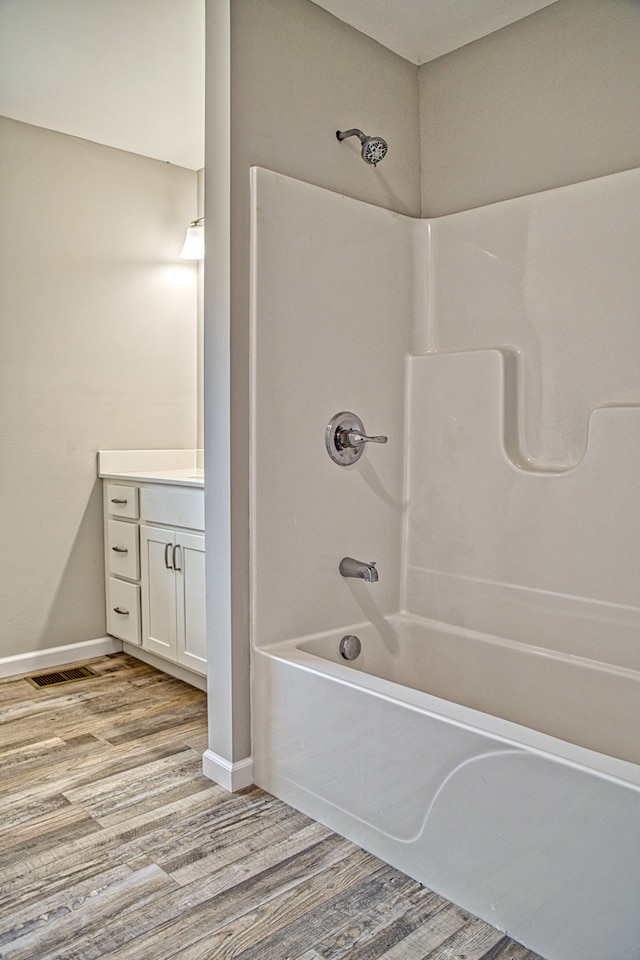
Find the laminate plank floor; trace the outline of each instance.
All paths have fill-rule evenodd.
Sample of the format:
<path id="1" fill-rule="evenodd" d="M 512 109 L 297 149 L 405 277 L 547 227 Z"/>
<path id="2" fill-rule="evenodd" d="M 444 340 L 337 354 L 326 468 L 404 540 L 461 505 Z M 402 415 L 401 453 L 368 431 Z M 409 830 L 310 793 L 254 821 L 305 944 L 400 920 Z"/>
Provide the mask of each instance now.
<path id="1" fill-rule="evenodd" d="M 88 661 L 100 677 L 38 690 L 21 677 L 0 681 L 0 865 L 0 958 L 10 960 L 259 960 L 541 960 L 536 954 L 256 787 L 232 796 L 203 776 L 200 757 L 207 745 L 206 695 L 123 653 Z"/>

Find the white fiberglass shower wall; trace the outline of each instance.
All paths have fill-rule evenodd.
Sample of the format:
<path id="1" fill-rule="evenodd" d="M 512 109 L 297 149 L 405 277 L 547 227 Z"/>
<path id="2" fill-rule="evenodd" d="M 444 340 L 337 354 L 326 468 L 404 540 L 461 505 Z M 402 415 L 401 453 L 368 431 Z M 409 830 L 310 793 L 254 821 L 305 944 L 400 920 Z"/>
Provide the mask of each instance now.
<path id="1" fill-rule="evenodd" d="M 420 222 L 266 171 L 254 168 L 254 326 L 252 338 L 254 436 L 252 502 L 253 549 L 252 604 L 255 643 L 265 644 L 315 631 L 319 622 L 337 627 L 363 616 L 385 616 L 400 608 L 404 503 L 405 360 L 409 351 L 416 276 L 413 255 L 413 226 Z M 365 455 L 354 467 L 341 468 L 331 461 L 324 448 L 324 430 L 330 419 L 341 410 L 358 414 L 370 434 L 387 434 L 390 442 Z M 337 566 L 344 555 L 378 563 L 382 575 L 372 591 L 363 581 L 342 579 Z"/>
<path id="2" fill-rule="evenodd" d="M 634 170 L 431 221 L 430 306 L 428 332 L 422 345 L 431 355 L 410 359 L 411 458 L 405 603 L 412 612 L 549 649 L 640 670 L 640 503 L 638 495 L 640 411 L 640 171 Z"/>
<path id="3" fill-rule="evenodd" d="M 627 172 L 430 221 L 410 218 L 255 168 L 253 283 L 253 640 L 262 645 L 401 610 L 623 667 L 640 669 L 640 500 L 638 492 L 640 409 L 640 171 Z M 341 409 L 360 415 L 369 434 L 388 434 L 386 446 L 369 446 L 359 463 L 345 468 L 332 463 L 324 448 L 324 426 Z M 337 565 L 344 555 L 378 563 L 379 584 L 341 578 Z"/>

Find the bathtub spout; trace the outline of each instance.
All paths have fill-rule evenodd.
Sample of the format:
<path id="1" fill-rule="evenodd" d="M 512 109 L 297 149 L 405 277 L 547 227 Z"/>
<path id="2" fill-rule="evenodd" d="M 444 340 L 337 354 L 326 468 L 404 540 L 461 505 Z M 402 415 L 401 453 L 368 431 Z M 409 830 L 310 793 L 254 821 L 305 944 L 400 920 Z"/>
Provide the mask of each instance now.
<path id="1" fill-rule="evenodd" d="M 368 582 L 378 582 L 378 573 L 375 562 L 367 563 L 356 560 L 350 557 L 344 557 L 339 564 L 339 571 L 342 576 L 348 578 L 360 578 Z"/>

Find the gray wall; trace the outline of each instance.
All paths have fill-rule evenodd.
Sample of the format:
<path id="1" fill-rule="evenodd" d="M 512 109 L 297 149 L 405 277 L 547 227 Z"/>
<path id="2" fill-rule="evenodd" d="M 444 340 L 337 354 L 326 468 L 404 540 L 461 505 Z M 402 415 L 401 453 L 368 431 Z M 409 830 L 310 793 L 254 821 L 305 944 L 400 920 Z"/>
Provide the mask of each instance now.
<path id="1" fill-rule="evenodd" d="M 438 216 L 640 166 L 640 3 L 636 0 L 562 0 L 502 30 L 420 67 L 423 216 Z"/>
<path id="2" fill-rule="evenodd" d="M 105 632 L 102 529 L 100 487 L 96 479 L 96 451 L 101 448 L 194 447 L 196 438 L 196 267 L 177 259 L 187 223 L 196 214 L 197 174 L 191 171 L 0 117 L 0 325 L 0 500 L 3 510 L 3 548 L 0 552 L 0 609 L 2 636 L 1 658 L 101 637 Z"/>

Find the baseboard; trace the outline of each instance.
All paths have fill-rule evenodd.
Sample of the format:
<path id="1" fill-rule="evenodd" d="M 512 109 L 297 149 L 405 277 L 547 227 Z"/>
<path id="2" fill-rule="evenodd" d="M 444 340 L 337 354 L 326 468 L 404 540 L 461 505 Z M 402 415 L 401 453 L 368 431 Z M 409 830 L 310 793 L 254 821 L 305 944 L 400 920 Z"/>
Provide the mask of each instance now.
<path id="1" fill-rule="evenodd" d="M 68 644 L 43 650 L 33 651 L 4 658 L 0 658 L 0 678 L 8 677 L 41 671 L 48 668 L 55 667 L 122 651 L 122 641 L 110 636 L 105 636 L 97 639 L 72 644 Z"/>
<path id="2" fill-rule="evenodd" d="M 203 773 L 207 777 L 220 785 L 230 792 L 235 792 L 253 784 L 253 765 L 252 756 L 236 762 L 229 761 L 208 749 L 203 755 Z"/>

